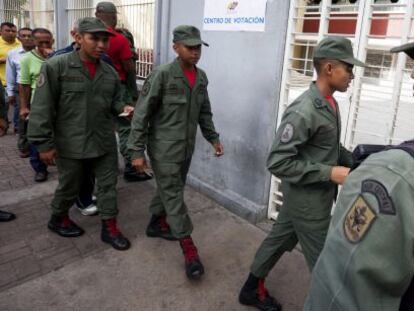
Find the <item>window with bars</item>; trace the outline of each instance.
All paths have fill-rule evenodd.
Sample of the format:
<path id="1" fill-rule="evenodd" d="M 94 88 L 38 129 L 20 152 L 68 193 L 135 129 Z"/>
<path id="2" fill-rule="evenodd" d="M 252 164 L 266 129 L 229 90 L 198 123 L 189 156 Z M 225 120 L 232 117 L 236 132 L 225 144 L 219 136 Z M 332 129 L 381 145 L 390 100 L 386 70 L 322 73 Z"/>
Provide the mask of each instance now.
<path id="1" fill-rule="evenodd" d="M 319 1 L 293 0 L 291 4 L 285 54 L 284 67 L 279 104 L 278 123 L 287 106 L 308 87 L 313 75 L 312 64 L 313 47 L 326 35 L 336 35 L 348 37 L 352 41 L 355 55 L 368 64 L 369 68 L 354 68 L 355 78 L 351 87 L 346 93 L 338 93 L 334 95 L 340 105 L 343 131 L 341 137 L 342 143 L 351 150 L 360 143 L 394 144 L 414 137 L 414 127 L 412 121 L 414 117 L 413 93 L 412 88 L 413 81 L 410 76 L 414 62 L 403 53 L 392 54 L 388 51 L 393 47 L 413 40 L 414 31 L 413 18 L 413 0 L 388 1 L 390 0 L 340 1 L 323 0 Z M 280 180 L 273 175 L 272 179 L 268 213 L 269 218 L 276 218 L 280 207 L 283 203 L 283 194 L 280 190 Z"/>
<path id="2" fill-rule="evenodd" d="M 14 23 L 18 28 L 25 27 L 35 28 L 38 27 L 42 27 L 50 29 L 53 33 L 55 29 L 54 12 L 54 0 L 45 0 L 41 1 L 31 0 L 0 0 L 0 20 Z"/>

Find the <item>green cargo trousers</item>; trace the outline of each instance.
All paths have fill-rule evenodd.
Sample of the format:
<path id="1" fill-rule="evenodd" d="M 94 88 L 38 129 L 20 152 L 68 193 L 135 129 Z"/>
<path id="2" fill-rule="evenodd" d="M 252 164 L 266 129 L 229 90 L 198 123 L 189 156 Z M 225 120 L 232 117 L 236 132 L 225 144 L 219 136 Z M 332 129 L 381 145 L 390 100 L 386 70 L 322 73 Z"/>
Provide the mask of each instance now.
<path id="1" fill-rule="evenodd" d="M 59 175 L 59 182 L 53 199 L 51 205 L 53 215 L 67 215 L 70 208 L 74 203 L 79 194 L 80 187 L 84 178 L 85 167 L 91 167 L 96 178 L 97 192 L 97 205 L 99 213 L 102 219 L 109 219 L 114 217 L 118 214 L 117 203 L 117 193 L 116 189 L 118 168 L 117 167 L 117 152 L 111 152 L 99 157 L 88 159 L 79 159 L 57 158 L 56 163 Z"/>
<path id="2" fill-rule="evenodd" d="M 116 117 L 116 121 L 117 129 L 119 140 L 119 146 L 120 152 L 123 157 L 125 162 L 131 162 L 131 155 L 127 147 L 127 142 L 131 129 L 131 121 L 123 117 Z M 126 87 L 125 84 L 120 84 L 121 91 L 122 95 L 122 100 L 125 105 L 134 105 L 133 100 Z"/>
<path id="3" fill-rule="evenodd" d="M 179 239 L 191 235 L 193 227 L 192 223 L 187 211 L 187 208 L 184 202 L 184 188 L 188 171 L 191 163 L 191 157 L 185 161 L 180 163 L 170 163 L 155 161 L 151 162 L 157 185 L 157 190 L 149 208 L 151 214 L 156 215 L 166 214 L 168 223 L 170 226 L 173 236 Z"/>
<path id="4" fill-rule="evenodd" d="M 251 267 L 251 273 L 257 277 L 262 278 L 266 277 L 271 270 L 275 265 L 284 252 L 293 250 L 293 249 L 299 241 L 309 269 L 311 272 L 323 248 L 329 226 L 330 218 L 321 220 L 308 220 L 290 215 L 286 208 L 282 207 L 278 217 L 273 226 L 271 231 L 262 243 L 257 252 Z"/>
<path id="5" fill-rule="evenodd" d="M 131 162 L 131 155 L 127 147 L 127 142 L 131 129 L 131 121 L 123 117 L 116 117 L 117 130 L 119 139 L 119 146 L 120 152 L 123 157 L 125 162 Z"/>

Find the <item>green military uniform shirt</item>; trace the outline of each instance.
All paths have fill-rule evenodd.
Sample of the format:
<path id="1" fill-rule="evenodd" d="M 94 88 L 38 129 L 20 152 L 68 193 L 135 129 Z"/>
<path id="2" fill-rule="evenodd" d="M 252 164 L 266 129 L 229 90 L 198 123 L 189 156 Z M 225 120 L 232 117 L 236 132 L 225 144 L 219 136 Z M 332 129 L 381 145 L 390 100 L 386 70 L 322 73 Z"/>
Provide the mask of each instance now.
<path id="1" fill-rule="evenodd" d="M 336 185 L 330 182 L 330 174 L 333 166 L 342 165 L 350 168 L 352 161 L 352 155 L 340 143 L 341 124 L 340 120 L 339 109 L 334 110 L 320 93 L 313 82 L 309 89 L 300 96 L 286 109 L 277 133 L 267 162 L 270 172 L 282 179 L 282 190 L 284 198 L 283 208 L 287 209 L 292 216 L 310 220 L 325 219 L 329 217 L 334 198 L 336 194 Z"/>
<path id="2" fill-rule="evenodd" d="M 219 142 L 219 136 L 214 127 L 209 97 L 207 91 L 208 80 L 204 71 L 197 67 L 197 78 L 193 88 L 191 88 L 177 60 L 173 62 L 156 68 L 147 79 L 142 89 L 132 122 L 132 128 L 127 147 L 132 150 L 132 159 L 144 156 L 145 145 L 147 146 L 149 155 L 152 160 L 178 163 L 190 158 L 194 150 L 197 128 L 199 124 L 203 135 L 211 143 Z"/>
<path id="3" fill-rule="evenodd" d="M 400 150 L 389 150 L 372 155 L 350 174 L 340 193 L 324 248 L 313 271 L 310 292 L 304 307 L 305 311 L 386 311 L 409 310 L 400 308 L 400 301 L 414 276 L 414 206 L 414 158 L 407 152 Z"/>
<path id="4" fill-rule="evenodd" d="M 59 56 L 46 61 L 43 66 L 37 82 L 37 87 L 29 117 L 28 136 L 29 140 L 35 145 L 39 152 L 44 152 L 56 148 L 60 157 L 79 159 L 98 157 L 107 153 L 116 150 L 116 143 L 112 116 L 123 112 L 124 104 L 121 99 L 120 84 L 117 74 L 113 68 L 104 62 L 99 61 L 95 77 L 91 79 L 89 72 L 82 64 L 78 52 L 74 52 Z M 102 96 L 94 96 L 98 93 Z"/>

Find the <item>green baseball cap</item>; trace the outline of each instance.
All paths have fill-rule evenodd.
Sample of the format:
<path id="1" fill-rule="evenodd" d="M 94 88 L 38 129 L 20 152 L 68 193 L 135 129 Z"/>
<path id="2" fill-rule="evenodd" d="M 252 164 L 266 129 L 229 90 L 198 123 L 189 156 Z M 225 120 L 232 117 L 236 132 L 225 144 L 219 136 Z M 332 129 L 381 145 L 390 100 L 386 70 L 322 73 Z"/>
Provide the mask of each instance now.
<path id="1" fill-rule="evenodd" d="M 414 59 L 414 42 L 412 42 L 410 43 L 404 44 L 393 48 L 389 51 L 393 53 L 401 52 L 405 52 L 410 58 Z"/>
<path id="2" fill-rule="evenodd" d="M 115 4 L 111 2 L 99 2 L 96 7 L 96 11 L 98 12 L 107 13 L 118 13 Z"/>
<path id="3" fill-rule="evenodd" d="M 86 17 L 79 20 L 79 22 L 78 29 L 79 33 L 98 33 L 98 32 L 107 34 L 110 36 L 115 36 L 109 31 L 108 31 L 104 23 L 100 20 L 96 18 L 92 17 Z"/>
<path id="4" fill-rule="evenodd" d="M 319 58 L 339 60 L 348 64 L 357 66 L 366 67 L 364 63 L 354 57 L 353 52 L 352 45 L 350 40 L 346 38 L 338 36 L 328 36 L 319 42 L 314 51 L 313 58 Z"/>
<path id="5" fill-rule="evenodd" d="M 181 43 L 187 46 L 195 46 L 203 44 L 203 45 L 208 46 L 210 45 L 201 40 L 200 31 L 196 27 L 188 25 L 181 25 L 176 27 L 173 31 L 173 42 L 176 43 Z"/>

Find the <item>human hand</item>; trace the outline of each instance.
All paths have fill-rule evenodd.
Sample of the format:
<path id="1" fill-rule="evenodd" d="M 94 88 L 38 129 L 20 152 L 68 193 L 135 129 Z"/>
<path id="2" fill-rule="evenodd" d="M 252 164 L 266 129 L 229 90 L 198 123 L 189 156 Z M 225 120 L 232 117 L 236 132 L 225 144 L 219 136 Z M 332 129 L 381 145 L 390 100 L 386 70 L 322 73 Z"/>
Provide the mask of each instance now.
<path id="1" fill-rule="evenodd" d="M 331 171 L 330 179 L 333 183 L 341 185 L 344 183 L 350 171 L 350 168 L 341 166 L 334 166 Z"/>
<path id="2" fill-rule="evenodd" d="M 222 144 L 220 143 L 215 143 L 214 142 L 213 147 L 215 151 L 215 155 L 218 157 L 222 156 L 224 153 L 224 148 Z"/>
<path id="3" fill-rule="evenodd" d="M 40 160 L 49 166 L 53 166 L 57 164 L 55 162 L 57 155 L 57 153 L 55 149 L 50 150 L 45 152 L 40 152 L 39 154 Z"/>
<path id="4" fill-rule="evenodd" d="M 26 107 L 20 107 L 20 109 L 19 114 L 21 119 L 26 120 L 29 114 L 30 110 Z"/>
<path id="5" fill-rule="evenodd" d="M 131 164 L 138 173 L 145 173 L 146 170 L 148 170 L 148 165 L 147 165 L 145 157 L 143 157 L 139 158 L 133 159 Z"/>
<path id="6" fill-rule="evenodd" d="M 134 109 L 134 107 L 129 105 L 126 105 L 123 110 L 124 111 L 117 116 L 128 118 L 126 119 L 131 119 L 133 115 Z"/>
<path id="7" fill-rule="evenodd" d="M 16 100 L 15 96 L 8 96 L 7 101 L 8 105 L 14 106 L 16 102 Z"/>

